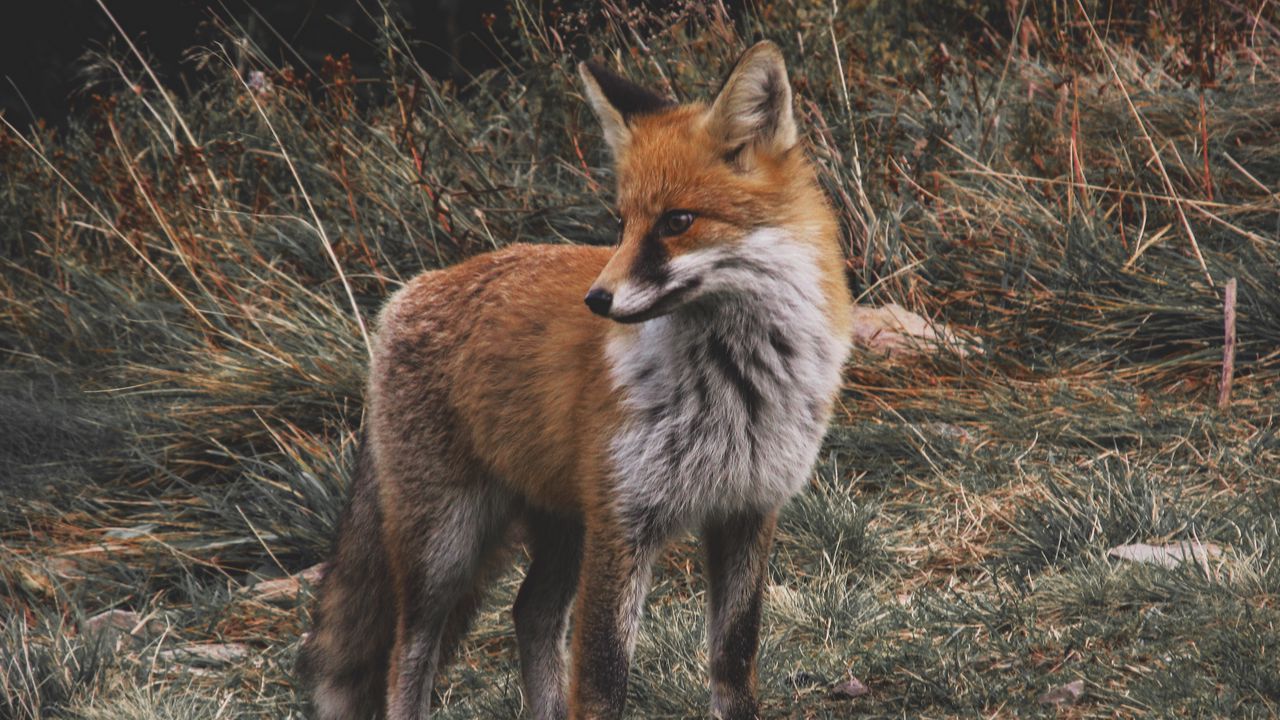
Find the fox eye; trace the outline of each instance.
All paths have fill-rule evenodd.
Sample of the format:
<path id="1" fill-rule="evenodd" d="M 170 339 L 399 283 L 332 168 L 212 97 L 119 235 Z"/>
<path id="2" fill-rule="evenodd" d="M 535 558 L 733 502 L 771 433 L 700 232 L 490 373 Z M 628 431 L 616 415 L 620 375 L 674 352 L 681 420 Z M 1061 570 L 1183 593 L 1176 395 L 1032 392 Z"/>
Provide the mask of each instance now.
<path id="1" fill-rule="evenodd" d="M 689 229 L 695 219 L 695 215 L 691 212 L 686 210 L 673 210 L 667 212 L 662 215 L 658 223 L 658 230 L 660 235 L 667 237 L 679 235 L 683 233 Z"/>

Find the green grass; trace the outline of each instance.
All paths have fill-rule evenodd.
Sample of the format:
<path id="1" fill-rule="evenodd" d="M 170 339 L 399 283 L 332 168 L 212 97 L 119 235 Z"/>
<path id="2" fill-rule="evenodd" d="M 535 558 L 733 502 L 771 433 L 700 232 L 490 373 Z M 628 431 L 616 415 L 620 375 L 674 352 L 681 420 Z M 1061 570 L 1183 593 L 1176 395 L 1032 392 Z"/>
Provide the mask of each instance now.
<path id="1" fill-rule="evenodd" d="M 744 46 L 766 36 L 785 46 L 809 150 L 844 224 L 850 279 L 866 304 L 900 303 L 982 342 L 982 355 L 930 354 L 902 362 L 855 350 L 838 410 L 810 489 L 784 510 L 765 609 L 759 685 L 767 717 L 1169 716 L 1268 717 L 1280 714 L 1280 437 L 1274 414 L 1280 397 L 1280 23 L 1275 4 L 1215 5 L 1208 19 L 1165 5 L 1031 4 L 1011 18 L 1004 2 L 955 1 L 764 7 L 731 21 L 692 5 L 663 16 L 605 11 L 547 19 L 517 2 L 507 64 L 459 88 L 424 76 L 389 23 L 382 76 L 355 79 L 340 59 L 307 73 L 274 65 L 229 25 L 225 42 L 192 51 L 204 69 L 188 97 L 161 92 L 136 56 L 107 54 L 91 62 L 94 109 L 59 132 L 43 127 L 0 131 L 0 657 L 0 718 L 180 718 L 301 717 L 292 668 L 311 598 L 263 601 L 248 586 L 322 561 L 350 470 L 366 355 L 360 326 L 405 277 L 511 242 L 608 242 L 611 175 L 595 123 L 576 89 L 569 50 L 596 55 L 680 98 L 706 97 Z M 660 560 L 631 679 L 632 717 L 703 717 L 707 709 L 702 579 L 697 541 L 682 538 Z M 513 562 L 441 687 L 443 718 L 517 717 L 521 704 L 509 608 L 523 569 Z M 1211 541 L 1224 549 L 1212 562 L 1172 568 L 1126 563 L 1106 556 L 1116 544 Z M 1222 356 L 1223 284 L 1239 282 L 1236 380 L 1228 407 L 1216 406 Z M 235 644 L 247 654 L 229 662 L 197 661 L 172 650 L 209 643 Z M 138 613 L 137 632 L 90 629 L 88 619 L 111 608 Z M 1085 694 L 1069 709 L 1040 705 L 1041 693 L 1079 678 Z M 870 689 L 852 701 L 830 691 L 852 674 Z M 1038 39 L 1026 49 L 1009 29 L 1022 19 Z M 242 83 L 255 70 L 270 82 L 262 92 Z"/>

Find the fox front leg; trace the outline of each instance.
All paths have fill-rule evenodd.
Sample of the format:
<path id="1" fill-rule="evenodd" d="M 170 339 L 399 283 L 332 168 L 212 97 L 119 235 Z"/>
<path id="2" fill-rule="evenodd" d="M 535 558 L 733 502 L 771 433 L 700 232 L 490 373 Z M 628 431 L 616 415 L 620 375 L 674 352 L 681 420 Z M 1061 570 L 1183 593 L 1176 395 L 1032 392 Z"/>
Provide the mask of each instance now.
<path id="1" fill-rule="evenodd" d="M 768 556 L 776 523 L 776 513 L 748 513 L 709 523 L 703 530 L 710 584 L 709 633 L 713 717 L 723 720 L 751 720 L 757 717 L 758 708 L 755 696 L 757 654 L 763 593 L 767 576 Z"/>
<path id="2" fill-rule="evenodd" d="M 653 558 L 661 541 L 647 533 L 641 537 L 588 527 L 574 618 L 573 663 L 570 693 L 570 720 L 620 719 L 625 705 L 629 668 L 651 575 Z"/>

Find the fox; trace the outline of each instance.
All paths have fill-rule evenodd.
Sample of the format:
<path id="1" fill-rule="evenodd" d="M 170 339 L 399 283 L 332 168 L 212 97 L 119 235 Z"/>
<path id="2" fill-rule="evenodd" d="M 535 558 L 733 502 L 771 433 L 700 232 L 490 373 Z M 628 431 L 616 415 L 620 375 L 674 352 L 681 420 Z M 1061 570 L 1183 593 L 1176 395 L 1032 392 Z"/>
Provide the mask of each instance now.
<path id="1" fill-rule="evenodd" d="M 316 718 L 418 720 L 429 717 L 436 679 L 456 650 L 513 535 L 522 540 L 531 560 L 512 607 L 526 718 L 619 718 L 624 711 L 631 660 L 655 559 L 676 534 L 698 532 L 705 552 L 711 715 L 726 720 L 757 717 L 757 656 L 769 554 L 780 508 L 807 484 L 838 395 L 851 336 L 853 308 L 837 220 L 800 141 L 783 53 L 767 40 L 743 52 L 711 102 L 677 103 L 590 61 L 577 66 L 585 98 L 598 119 L 616 174 L 617 245 L 517 244 L 416 276 L 393 294 L 376 320 L 358 464 L 300 660 Z"/>

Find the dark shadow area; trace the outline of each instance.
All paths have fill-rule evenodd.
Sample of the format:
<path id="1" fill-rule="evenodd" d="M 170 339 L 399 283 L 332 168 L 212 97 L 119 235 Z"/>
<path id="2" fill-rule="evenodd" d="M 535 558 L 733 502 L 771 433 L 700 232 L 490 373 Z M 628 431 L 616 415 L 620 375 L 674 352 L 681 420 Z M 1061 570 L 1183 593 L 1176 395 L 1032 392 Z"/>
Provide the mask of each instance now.
<path id="1" fill-rule="evenodd" d="M 352 0 L 222 0 L 111 0 L 105 5 L 169 87 L 187 87 L 192 68 L 182 60 L 189 48 L 222 36 L 211 21 L 216 17 L 239 27 L 271 57 L 285 65 L 320 67 L 325 57 L 349 55 L 356 77 L 378 76 L 381 51 L 369 38 L 376 37 L 381 14 L 377 3 Z M 13 3 L 9 20 L 0 24 L 0 109 L 11 123 L 24 128 L 37 118 L 59 126 L 85 105 L 83 59 L 87 50 L 122 44 L 120 35 L 96 0 L 47 0 L 33 3 Z M 498 43 L 511 32 L 511 16 L 502 0 L 425 0 L 421 2 L 390 2 L 389 7 L 403 22 L 402 32 L 412 42 L 417 63 L 437 78 L 465 81 L 469 76 L 499 63 Z"/>

